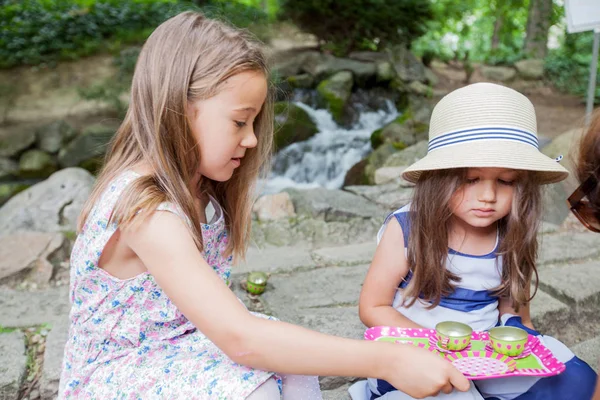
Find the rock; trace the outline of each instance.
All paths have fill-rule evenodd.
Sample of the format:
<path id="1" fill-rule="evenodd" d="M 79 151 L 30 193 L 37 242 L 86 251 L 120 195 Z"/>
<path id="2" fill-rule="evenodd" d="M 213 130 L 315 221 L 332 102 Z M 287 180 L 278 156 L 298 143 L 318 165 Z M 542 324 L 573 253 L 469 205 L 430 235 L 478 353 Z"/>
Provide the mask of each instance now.
<path id="1" fill-rule="evenodd" d="M 375 173 L 374 180 L 376 185 L 379 185 L 387 183 L 396 179 L 401 178 L 402 173 L 406 168 L 406 166 L 399 166 L 397 167 L 383 167 L 376 170 Z"/>
<path id="2" fill-rule="evenodd" d="M 18 172 L 19 168 L 18 163 L 8 158 L 4 157 L 0 157 L 0 180 L 13 176 L 16 176 Z"/>
<path id="3" fill-rule="evenodd" d="M 87 127 L 74 139 L 64 148 L 60 150 L 58 157 L 59 163 L 62 167 L 71 167 L 78 166 L 91 161 L 90 166 L 85 169 L 90 169 L 101 159 L 105 152 L 109 142 L 117 130 L 118 126 L 114 125 L 93 124 Z"/>
<path id="4" fill-rule="evenodd" d="M 69 318 L 61 318 L 53 325 L 46 341 L 46 349 L 44 353 L 44 362 L 39 387 L 42 400 L 49 399 L 55 399 L 58 393 L 59 383 L 65 344 L 68 338 Z"/>
<path id="5" fill-rule="evenodd" d="M 527 60 L 522 60 L 515 63 L 514 65 L 520 77 L 527 80 L 536 80 L 544 78 L 544 60 L 540 59 L 529 59 Z"/>
<path id="6" fill-rule="evenodd" d="M 428 100 L 425 97 L 412 94 L 408 96 L 408 106 L 404 113 L 410 111 L 412 120 L 426 125 L 429 125 L 430 120 L 432 112 L 432 107 Z"/>
<path id="7" fill-rule="evenodd" d="M 282 77 L 286 77 L 296 75 L 300 73 L 307 57 L 312 52 L 300 51 L 296 49 L 280 52 L 279 52 L 271 56 L 270 61 L 274 73 Z"/>
<path id="8" fill-rule="evenodd" d="M 29 127 L 20 129 L 17 127 L 12 129 L 0 129 L 0 156 L 9 157 L 17 157 L 22 152 L 35 143 L 35 131 Z"/>
<path id="9" fill-rule="evenodd" d="M 334 266 L 349 266 L 363 264 L 369 264 L 371 262 L 377 246 L 375 238 L 369 242 L 335 247 L 332 247 L 320 249 L 313 252 L 313 258 L 319 265 Z"/>
<path id="10" fill-rule="evenodd" d="M 302 246 L 291 246 L 289 247 L 274 247 L 259 249 L 255 247 L 249 248 L 247 253 L 246 260 L 239 262 L 232 271 L 235 274 L 245 274 L 252 271 L 261 271 L 269 273 L 285 273 L 300 269 L 316 268 L 316 265 L 311 256 L 310 248 Z"/>
<path id="11" fill-rule="evenodd" d="M 296 75 L 288 77 L 287 81 L 292 88 L 304 88 L 308 89 L 312 88 L 314 84 L 314 77 L 308 74 L 299 74 L 301 75 Z"/>
<path id="12" fill-rule="evenodd" d="M 0 333 L 0 399 L 13 400 L 19 399 L 20 385 L 26 374 L 27 362 L 27 357 L 25 353 L 25 338 L 23 333 L 19 331 L 14 331 L 9 333 Z"/>
<path id="13" fill-rule="evenodd" d="M 337 387 L 334 389 L 325 389 L 326 385 L 322 386 L 322 392 L 323 400 L 351 400 L 348 390 L 349 385 L 343 384 L 345 385 Z M 320 381 L 326 379 L 329 383 L 330 379 L 329 378 L 342 380 L 348 382 L 353 382 L 354 380 L 353 378 L 343 377 L 320 377 Z"/>
<path id="14" fill-rule="evenodd" d="M 428 84 L 432 87 L 434 87 L 438 85 L 439 81 L 439 79 L 435 73 L 431 68 L 426 67 L 425 70 L 425 77 Z"/>
<path id="15" fill-rule="evenodd" d="M 315 123 L 304 109 L 294 103 L 284 102 L 279 102 L 275 104 L 275 135 L 274 140 L 276 149 L 281 149 L 293 143 L 307 140 L 317 133 L 318 129 Z"/>
<path id="16" fill-rule="evenodd" d="M 418 95 L 428 97 L 432 97 L 433 95 L 433 91 L 431 87 L 421 82 L 417 81 L 412 81 L 408 86 L 408 90 L 412 93 Z"/>
<path id="17" fill-rule="evenodd" d="M 57 232 L 64 231 L 76 231 L 76 222 L 80 212 L 91 191 L 94 184 L 94 177 L 88 172 L 79 168 L 68 168 L 56 172 L 47 179 L 16 195 L 0 208 L 0 235 L 21 231 Z"/>
<path id="18" fill-rule="evenodd" d="M 481 68 L 481 72 L 483 76 L 487 79 L 494 81 L 501 82 L 508 82 L 512 80 L 516 76 L 516 72 L 513 68 L 496 66 L 491 66 L 483 65 Z"/>
<path id="19" fill-rule="evenodd" d="M 369 159 L 365 158 L 354 165 L 348 170 L 344 179 L 343 187 L 354 185 L 369 185 L 369 180 L 365 173 L 365 168 L 368 164 L 368 160 Z"/>
<path id="20" fill-rule="evenodd" d="M 28 188 L 31 185 L 24 183 L 12 183 L 0 183 L 0 206 L 4 205 L 9 199 L 18 193 Z M 0 234 L 1 236 L 1 231 Z"/>
<path id="21" fill-rule="evenodd" d="M 390 59 L 394 66 L 396 73 L 401 80 L 406 82 L 413 81 L 417 81 L 424 82 L 426 79 L 424 66 L 404 45 L 398 45 L 390 48 L 389 53 Z"/>
<path id="22" fill-rule="evenodd" d="M 0 242 L 0 281 L 11 276 L 27 270 L 48 270 L 49 265 L 50 274 L 46 282 L 51 278 L 53 268 L 50 260 L 54 260 L 58 257 L 64 259 L 67 255 L 64 246 L 64 238 L 62 234 L 58 233 L 26 232 L 3 236 Z"/>
<path id="23" fill-rule="evenodd" d="M 367 158 L 367 164 L 364 169 L 364 174 L 367 179 L 368 184 L 374 184 L 374 175 L 376 170 L 384 165 L 385 161 L 394 154 L 402 147 L 386 141 L 383 145 L 380 146 L 371 153 Z"/>
<path id="24" fill-rule="evenodd" d="M 253 212 L 257 214 L 258 220 L 262 221 L 269 220 L 274 220 L 284 218 L 294 217 L 295 215 L 294 207 L 289 195 L 286 191 L 281 193 L 270 195 L 266 195 L 259 198 L 253 206 Z"/>
<path id="25" fill-rule="evenodd" d="M 277 314 L 280 309 L 297 310 L 345 305 L 357 305 L 362 284 L 368 268 L 368 264 L 347 267 L 324 267 L 308 271 L 299 271 L 294 274 L 293 279 L 285 275 L 274 275 L 270 277 L 269 282 L 275 289 L 264 294 L 264 299 Z M 337 318 L 336 323 L 342 320 Z M 358 319 L 358 313 L 354 318 Z"/>
<path id="26" fill-rule="evenodd" d="M 77 133 L 74 128 L 70 126 L 65 120 L 59 120 L 40 128 L 36 131 L 37 147 L 42 150 L 51 154 L 57 153 L 63 145 L 75 137 Z"/>
<path id="27" fill-rule="evenodd" d="M 339 190 L 330 190 L 321 188 L 307 190 L 285 189 L 290 195 L 297 214 L 322 219 L 326 221 L 346 221 L 351 218 L 380 218 L 386 213 L 381 208 L 363 198 L 347 192 Z"/>
<path id="28" fill-rule="evenodd" d="M 414 120 L 412 117 L 412 110 L 409 108 L 400 116 L 382 128 L 375 131 L 371 136 L 372 147 L 375 149 L 382 143 L 390 143 L 398 150 L 402 150 L 415 144 L 420 141 L 427 139 L 428 125 Z"/>
<path id="29" fill-rule="evenodd" d="M 530 304 L 530 312 L 533 324 L 541 332 L 547 332 L 548 329 L 552 329 L 552 325 L 554 325 L 566 322 L 566 317 L 569 315 L 570 307 L 538 288 L 538 290 Z M 534 291 L 532 286 L 531 292 L 533 295 Z"/>
<path id="30" fill-rule="evenodd" d="M 337 74 L 343 71 L 350 71 L 358 85 L 364 87 L 376 76 L 376 67 L 374 63 L 370 62 L 366 62 L 345 58 L 340 58 L 327 54 L 315 52 L 311 52 L 307 57 L 301 69 L 318 79 Z"/>
<path id="31" fill-rule="evenodd" d="M 572 173 L 564 181 L 554 184 L 546 185 L 543 187 L 544 201 L 544 210 L 543 219 L 557 225 L 561 225 L 570 214 L 569 208 L 566 203 L 566 199 L 579 184 L 576 176 L 573 172 L 575 171 L 575 160 L 577 156 L 579 140 L 582 133 L 582 129 L 573 129 L 563 133 L 556 137 L 548 144 L 541 148 L 541 152 L 549 157 L 554 158 L 562 156 L 561 165 L 568 169 Z"/>
<path id="32" fill-rule="evenodd" d="M 544 290 L 552 295 L 556 298 L 571 306 L 580 305 L 591 305 L 600 303 L 600 274 L 597 273 L 598 268 L 597 261 L 593 261 L 579 264 L 569 264 L 554 268 L 542 268 L 539 272 L 539 281 Z"/>
<path id="33" fill-rule="evenodd" d="M 414 145 L 407 148 L 401 151 L 395 153 L 385 160 L 382 166 L 387 167 L 408 166 L 412 164 L 422 158 L 427 154 L 428 145 L 428 141 L 423 140 Z"/>
<path id="34" fill-rule="evenodd" d="M 543 266 L 549 264 L 557 264 L 564 263 L 575 260 L 583 260 L 600 256 L 600 235 L 589 231 L 584 233 L 563 232 L 555 234 L 544 235 L 541 237 L 538 261 L 538 266 Z"/>
<path id="35" fill-rule="evenodd" d="M 49 154 L 41 150 L 35 149 L 24 152 L 21 156 L 19 162 L 19 176 L 26 178 L 46 178 L 56 171 L 58 167 L 53 157 Z"/>
<path id="36" fill-rule="evenodd" d="M 587 363 L 598 373 L 598 361 L 600 357 L 600 337 L 596 337 L 577 344 L 572 348 L 573 353 Z"/>
<path id="37" fill-rule="evenodd" d="M 329 78 L 323 81 L 318 85 L 317 90 L 326 107 L 331 113 L 335 121 L 339 123 L 343 123 L 345 118 L 345 112 L 346 104 L 350 96 L 353 84 L 353 80 L 352 73 L 345 71 L 337 73 Z"/>
<path id="38" fill-rule="evenodd" d="M 396 73 L 392 64 L 388 61 L 381 61 L 376 64 L 376 78 L 377 82 L 387 82 L 392 81 L 396 77 Z"/>
<path id="39" fill-rule="evenodd" d="M 389 61 L 389 55 L 384 52 L 360 51 L 355 51 L 350 53 L 348 57 L 351 59 L 366 62 L 374 62 Z"/>
<path id="40" fill-rule="evenodd" d="M 48 323 L 52 323 L 68 315 L 70 310 L 69 293 L 69 289 L 66 285 L 59 287 L 53 287 L 38 291 L 36 291 L 34 297 L 31 292 L 20 291 L 4 288 L 0 288 L 0 307 L 3 311 L 0 315 L 0 326 L 16 327 L 18 328 L 36 326 Z"/>
<path id="41" fill-rule="evenodd" d="M 345 188 L 345 190 L 363 197 L 379 205 L 389 211 L 394 211 L 409 203 L 412 198 L 413 188 L 405 186 L 405 181 L 401 180 L 396 180 L 396 181 L 382 185 L 370 186 L 349 186 Z M 376 221 L 380 224 L 383 220 Z"/>

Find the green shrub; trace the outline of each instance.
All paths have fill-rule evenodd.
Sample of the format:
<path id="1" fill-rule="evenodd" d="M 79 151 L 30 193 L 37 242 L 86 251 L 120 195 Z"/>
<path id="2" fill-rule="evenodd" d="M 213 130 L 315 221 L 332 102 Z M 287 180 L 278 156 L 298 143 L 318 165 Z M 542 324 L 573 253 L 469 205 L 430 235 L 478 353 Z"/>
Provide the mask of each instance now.
<path id="1" fill-rule="evenodd" d="M 432 16 L 430 2 L 425 0 L 282 0 L 280 6 L 282 18 L 290 19 L 302 29 L 315 35 L 331 50 L 338 55 L 343 55 L 353 50 L 362 49 L 377 50 L 389 43 L 403 43 L 408 45 L 426 31 L 426 23 Z"/>
<path id="2" fill-rule="evenodd" d="M 193 9 L 202 10 L 209 16 L 227 20 L 239 27 L 264 26 L 267 18 L 265 13 L 253 7 L 223 0 L 197 1 L 198 5 L 187 1 L 167 0 L 0 0 L 0 68 L 6 68 L 18 65 L 34 65 L 78 58 L 103 50 L 119 51 L 128 45 L 142 43 L 158 25 L 167 19 L 183 11 Z"/>
<path id="3" fill-rule="evenodd" d="M 584 99 L 587 97 L 592 51 L 592 46 L 593 36 L 592 32 L 584 32 L 586 33 L 570 34 L 565 36 L 564 44 L 559 49 L 551 51 L 546 58 L 544 67 L 546 75 L 553 85 L 560 90 L 580 96 Z M 595 103 L 600 104 L 600 67 L 597 78 L 595 97 Z"/>

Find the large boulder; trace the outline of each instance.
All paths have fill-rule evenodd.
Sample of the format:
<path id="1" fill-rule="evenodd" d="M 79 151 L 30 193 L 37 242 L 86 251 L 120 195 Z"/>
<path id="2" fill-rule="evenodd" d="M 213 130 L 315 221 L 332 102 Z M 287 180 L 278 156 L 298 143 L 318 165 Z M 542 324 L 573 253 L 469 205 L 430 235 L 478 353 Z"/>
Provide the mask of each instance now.
<path id="1" fill-rule="evenodd" d="M 21 156 L 19 162 L 19 175 L 24 178 L 46 178 L 56 171 L 58 167 L 54 158 L 49 154 L 41 150 L 35 149 L 24 152 Z"/>
<path id="2" fill-rule="evenodd" d="M 346 221 L 353 218 L 362 218 L 366 219 L 375 218 L 380 218 L 385 215 L 385 211 L 371 202 L 359 196 L 340 190 L 332 190 L 320 188 L 306 190 L 290 189 L 285 189 L 290 196 L 297 214 L 327 221 Z"/>
<path id="3" fill-rule="evenodd" d="M 0 157 L 0 181 L 6 178 L 17 175 L 19 168 L 18 163 L 6 157 Z"/>
<path id="4" fill-rule="evenodd" d="M 520 77 L 527 80 L 538 80 L 543 78 L 544 74 L 544 60 L 540 59 L 529 59 L 527 60 L 522 60 L 515 63 L 515 67 Z"/>
<path id="5" fill-rule="evenodd" d="M 346 108 L 348 100 L 350 97 L 353 84 L 353 77 L 351 72 L 347 71 L 341 71 L 323 81 L 318 85 L 317 90 L 323 103 L 331 113 L 334 120 L 341 125 L 347 122 Z"/>
<path id="6" fill-rule="evenodd" d="M 424 157 L 427 153 L 428 145 L 428 141 L 424 140 L 414 145 L 407 148 L 401 151 L 396 152 L 386 159 L 382 164 L 383 167 L 399 167 L 403 166 L 405 167 L 409 166 L 420 159 Z"/>
<path id="7" fill-rule="evenodd" d="M 364 87 L 376 76 L 376 67 L 375 63 L 367 61 L 363 61 L 347 58 L 340 58 L 327 54 L 312 52 L 308 54 L 302 67 L 303 70 L 318 79 L 333 75 L 343 71 L 347 71 L 351 72 L 357 84 Z"/>
<path id="8" fill-rule="evenodd" d="M 16 126 L 14 127 L 0 128 L 0 156 L 7 157 L 17 157 L 22 152 L 30 147 L 34 144 L 36 138 L 34 129 L 30 126 Z"/>
<path id="9" fill-rule="evenodd" d="M 495 66 L 491 66 L 483 65 L 481 68 L 481 72 L 483 76 L 487 79 L 494 81 L 501 82 L 508 82 L 514 79 L 516 75 L 515 69 L 507 67 Z"/>
<path id="10" fill-rule="evenodd" d="M 275 104 L 275 135 L 274 139 L 276 149 L 281 149 L 293 143 L 307 140 L 318 132 L 317 126 L 306 111 L 299 106 L 295 104 L 287 102 L 279 102 Z"/>
<path id="11" fill-rule="evenodd" d="M 59 120 L 45 126 L 41 127 L 36 131 L 37 147 L 42 150 L 51 154 L 57 153 L 61 148 L 65 144 L 74 138 L 77 134 L 76 130 L 63 120 Z"/>
<path id="12" fill-rule="evenodd" d="M 343 189 L 360 196 L 372 202 L 389 211 L 395 210 L 409 203 L 411 200 L 413 192 L 413 188 L 406 185 L 404 181 L 398 179 L 382 185 L 368 186 L 348 186 Z"/>
<path id="13" fill-rule="evenodd" d="M 295 217 L 296 215 L 293 204 L 289 195 L 286 191 L 280 193 L 261 196 L 255 203 L 253 207 L 253 212 L 259 221 L 278 220 L 276 219 Z"/>
<path id="14" fill-rule="evenodd" d="M 64 148 L 60 150 L 58 157 L 59 162 L 62 167 L 68 167 L 81 166 L 93 171 L 100 162 L 107 148 L 108 144 L 118 128 L 118 125 L 112 123 L 108 124 L 95 124 L 84 128 L 80 135 L 74 139 Z"/>
<path id="15" fill-rule="evenodd" d="M 579 184 L 575 173 L 575 165 L 578 149 L 579 140 L 583 132 L 581 129 L 574 129 L 563 133 L 555 138 L 548 144 L 541 149 L 542 153 L 552 158 L 563 157 L 560 164 L 567 168 L 571 173 L 567 179 L 558 183 L 544 186 L 543 190 L 544 198 L 544 209 L 543 220 L 560 226 L 568 216 L 570 212 L 565 200 Z"/>
<path id="16" fill-rule="evenodd" d="M 425 67 L 405 46 L 399 45 L 393 47 L 388 50 L 390 59 L 392 62 L 397 75 L 403 81 L 407 82 L 414 81 L 418 81 L 422 82 L 426 81 Z"/>
<path id="17" fill-rule="evenodd" d="M 407 109 L 403 114 L 382 128 L 375 131 L 371 136 L 372 147 L 376 149 L 380 145 L 384 143 L 391 143 L 396 149 L 401 150 L 427 138 L 428 125 L 414 120 L 411 109 Z"/>
<path id="18" fill-rule="evenodd" d="M 94 177 L 88 172 L 79 168 L 68 168 L 56 172 L 47 179 L 12 197 L 5 205 L 0 208 L 0 236 L 21 231 L 56 232 L 76 230 L 76 222 L 81 210 L 91 191 L 94 184 Z"/>

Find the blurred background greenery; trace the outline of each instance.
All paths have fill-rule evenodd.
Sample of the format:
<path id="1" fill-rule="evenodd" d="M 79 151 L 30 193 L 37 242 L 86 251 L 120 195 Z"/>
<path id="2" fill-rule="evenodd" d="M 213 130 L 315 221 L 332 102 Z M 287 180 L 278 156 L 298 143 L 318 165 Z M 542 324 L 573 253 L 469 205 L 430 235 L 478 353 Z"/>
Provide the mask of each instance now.
<path id="1" fill-rule="evenodd" d="M 281 22 L 289 22 L 318 37 L 323 49 L 341 57 L 354 50 L 378 50 L 390 44 L 405 43 L 427 64 L 430 60 L 480 62 L 493 65 L 510 65 L 527 57 L 544 58 L 547 78 L 559 89 L 584 96 L 591 54 L 592 32 L 565 35 L 564 8 L 561 0 L 346 0 L 199 0 L 191 1 L 169 0 L 0 0 L 0 69 L 22 65 L 51 65 L 61 60 L 71 60 L 99 52 L 118 52 L 126 46 L 142 43 L 157 25 L 174 14 L 189 9 L 201 10 L 211 16 L 225 19 L 237 26 L 249 29 L 266 42 Z"/>

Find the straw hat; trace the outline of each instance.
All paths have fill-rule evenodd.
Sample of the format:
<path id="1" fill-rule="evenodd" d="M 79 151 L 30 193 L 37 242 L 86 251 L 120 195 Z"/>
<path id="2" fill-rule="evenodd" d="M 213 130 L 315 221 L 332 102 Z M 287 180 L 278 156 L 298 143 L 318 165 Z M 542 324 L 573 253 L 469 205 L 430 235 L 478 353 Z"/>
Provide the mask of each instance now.
<path id="1" fill-rule="evenodd" d="M 426 156 L 409 167 L 403 173 L 403 178 L 411 182 L 416 182 L 423 171 L 468 167 L 493 167 L 535 171 L 542 184 L 555 183 L 568 177 L 568 171 L 555 160 L 546 156 L 539 151 L 538 146 L 536 117 L 533 105 L 525 96 L 512 89 L 499 85 L 488 83 L 476 83 L 456 90 L 442 98 L 433 110 L 430 123 L 428 152 Z"/>

